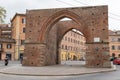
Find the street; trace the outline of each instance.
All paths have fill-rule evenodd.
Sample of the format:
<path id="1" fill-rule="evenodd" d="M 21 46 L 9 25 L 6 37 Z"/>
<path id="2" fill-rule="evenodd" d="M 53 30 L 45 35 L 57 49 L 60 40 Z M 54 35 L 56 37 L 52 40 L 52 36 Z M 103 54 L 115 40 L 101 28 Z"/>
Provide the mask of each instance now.
<path id="1" fill-rule="evenodd" d="M 117 65 L 117 71 L 108 72 L 100 73 L 89 74 L 81 75 L 67 76 L 27 76 L 15 75 L 1 74 L 0 75 L 0 80 L 120 80 L 120 74 L 119 76 L 120 72 L 120 65 Z M 15 61 L 17 62 L 10 62 L 9 65 L 10 66 L 16 65 L 21 63 L 18 62 L 20 61 Z M 4 62 L 0 62 L 1 64 L 0 65 L 0 69 L 4 68 L 5 66 L 4 67 L 2 63 Z"/>

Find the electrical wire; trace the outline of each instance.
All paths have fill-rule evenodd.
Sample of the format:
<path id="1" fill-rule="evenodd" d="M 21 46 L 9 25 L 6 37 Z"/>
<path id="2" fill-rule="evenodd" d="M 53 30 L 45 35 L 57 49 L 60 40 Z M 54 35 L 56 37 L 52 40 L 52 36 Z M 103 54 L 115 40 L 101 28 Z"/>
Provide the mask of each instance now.
<path id="1" fill-rule="evenodd" d="M 115 18 L 110 16 L 109 15 L 110 18 L 118 21 L 119 20 L 120 20 L 120 19 Z"/>
<path id="2" fill-rule="evenodd" d="M 56 1 L 66 4 L 70 6 L 76 6 L 74 5 L 60 0 L 56 0 Z M 73 0 L 76 2 L 81 4 L 89 6 L 88 5 L 88 4 L 82 2 L 77 0 Z M 116 16 L 116 17 L 120 17 L 120 15 L 115 14 L 110 12 L 110 14 Z M 109 16 L 110 18 L 116 20 L 120 20 L 120 19 Z"/>
<path id="3" fill-rule="evenodd" d="M 84 5 L 87 5 L 88 7 L 88 4 L 81 2 L 77 0 L 74 0 L 74 1 Z M 110 14 L 115 16 L 120 17 L 120 15 L 119 15 L 109 12 Z M 120 20 L 120 19 L 116 19 L 116 20 Z M 111 18 L 113 17 L 108 16 Z M 115 19 L 114 17 L 113 19 Z"/>
<path id="4" fill-rule="evenodd" d="M 72 6 L 76 6 L 74 5 L 63 1 L 57 0 L 56 0 L 56 1 L 66 4 Z"/>
<path id="5" fill-rule="evenodd" d="M 120 17 L 120 15 L 114 14 L 110 12 L 109 11 L 110 14 L 115 16 Z"/>
<path id="6" fill-rule="evenodd" d="M 80 1 L 74 0 L 76 2 L 80 3 L 84 5 L 89 5 Z"/>

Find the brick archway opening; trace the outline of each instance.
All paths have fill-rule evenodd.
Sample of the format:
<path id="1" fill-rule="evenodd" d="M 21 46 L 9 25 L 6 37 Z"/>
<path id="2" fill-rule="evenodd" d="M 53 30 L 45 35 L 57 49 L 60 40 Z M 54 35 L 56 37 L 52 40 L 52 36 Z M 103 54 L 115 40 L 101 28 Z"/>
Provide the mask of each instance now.
<path id="1" fill-rule="evenodd" d="M 74 28 L 72 28 L 70 29 L 65 32 L 64 31 L 64 35 L 62 35 L 62 40 L 61 38 L 58 42 L 58 53 L 56 53 L 61 55 L 57 57 L 59 58 L 57 59 L 61 59 L 58 61 L 61 61 L 61 64 L 66 64 L 67 62 L 69 66 L 70 62 L 73 66 L 74 65 L 77 63 L 74 63 L 74 61 L 83 61 L 85 62 L 76 62 L 78 63 L 76 64 L 80 63 L 78 64 L 85 65 L 85 63 L 86 55 L 85 57 L 86 52 L 86 48 L 85 43 L 86 43 L 86 39 L 82 33 L 78 30 Z M 70 24 L 69 25 L 69 21 L 63 21 L 65 22 L 60 22 L 58 23 L 65 24 L 66 22 L 67 26 L 65 27 L 70 26 L 74 26 Z M 71 62 L 72 60 L 73 62 Z"/>
<path id="2" fill-rule="evenodd" d="M 46 29 L 44 29 L 43 30 L 42 34 L 43 38 L 40 37 L 40 40 L 46 41 L 43 43 L 46 43 L 46 46 L 50 48 L 46 51 L 48 51 L 48 56 L 49 54 L 48 58 L 49 59 L 47 62 L 51 64 L 56 64 L 60 64 L 61 62 L 59 48 L 60 43 L 62 39 L 65 34 L 65 33 L 74 28 L 74 29 L 78 29 L 80 31 L 86 36 L 86 34 L 89 34 L 85 32 L 85 24 L 82 24 L 81 20 L 80 22 L 80 17 L 76 14 L 72 12 L 65 10 L 61 11 L 60 11 L 54 14 L 45 22 L 48 22 L 44 24 L 44 28 L 46 27 Z M 65 23 L 61 25 L 63 25 L 64 26 L 60 26 L 59 23 L 61 19 L 65 19 L 63 18 L 68 18 L 72 20 L 69 22 L 67 22 L 69 23 L 65 25 Z M 58 25 L 54 25 L 57 23 L 58 23 Z M 50 54 L 53 54 L 52 57 Z M 70 22 L 72 24 L 69 24 Z M 55 36 L 54 34 L 55 34 L 56 34 Z M 54 36 L 53 38 L 53 34 Z M 51 62 L 49 62 L 49 61 L 51 61 Z M 68 25 L 70 26 L 67 26 Z M 51 63 L 52 62 L 54 62 L 52 63 Z"/>
<path id="3" fill-rule="evenodd" d="M 57 38 L 57 52 L 56 53 L 57 53 L 57 64 L 60 64 L 62 60 L 61 60 L 61 57 L 62 55 L 61 55 L 62 53 L 61 53 L 61 50 L 64 50 L 61 48 L 62 47 L 61 42 L 62 42 L 63 38 L 66 34 L 74 29 L 75 29 L 80 32 L 80 30 L 82 30 L 81 28 L 83 27 L 80 26 L 75 22 L 73 20 L 70 20 L 70 21 L 59 21 L 58 23 L 56 23 L 55 27 L 59 27 L 57 28 L 58 30 L 57 32 L 59 33 L 57 34 L 58 38 Z M 78 53 L 78 52 L 76 52 L 78 49 L 77 50 L 73 50 L 71 51 L 72 52 L 72 55 L 75 55 L 75 53 Z M 64 49 L 66 52 L 68 52 L 68 50 Z M 79 39 L 75 39 L 75 37 L 74 38 L 75 41 Z M 67 47 L 69 44 L 66 44 Z M 73 43 L 73 45 L 76 45 Z M 75 47 L 78 47 L 78 46 L 75 46 Z M 69 43 L 71 43 L 70 41 Z M 66 53 L 64 55 L 65 56 Z M 72 58 L 71 60 L 73 60 Z M 64 31 L 63 28 L 64 28 Z M 76 32 L 77 33 L 77 32 Z M 70 37 L 70 36 L 69 36 Z M 67 42 L 67 41 L 66 41 Z M 69 50 L 70 51 L 70 50 Z M 73 52 L 72 51 L 73 51 Z M 71 54 L 70 55 L 71 55 Z"/>

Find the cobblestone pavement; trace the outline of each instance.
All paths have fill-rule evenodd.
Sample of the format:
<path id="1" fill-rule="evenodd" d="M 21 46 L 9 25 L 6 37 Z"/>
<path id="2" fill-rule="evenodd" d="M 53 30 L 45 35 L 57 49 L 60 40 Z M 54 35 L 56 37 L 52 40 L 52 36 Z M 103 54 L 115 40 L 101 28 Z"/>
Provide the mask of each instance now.
<path id="1" fill-rule="evenodd" d="M 21 64 L 15 64 L 17 65 L 13 64 L 15 65 L 8 64 L 10 65 L 4 67 L 3 69 L 3 66 L 1 70 L 0 68 L 0 73 L 7 74 L 16 75 L 20 75 L 35 76 L 66 76 L 75 75 L 88 74 L 100 72 L 111 71 L 116 70 L 116 67 L 113 66 L 112 68 L 86 68 L 83 64 L 83 62 L 79 61 L 73 61 L 75 62 L 69 61 L 66 62 L 60 65 L 55 65 L 40 67 L 32 67 L 28 66 L 30 67 L 25 66 L 21 66 Z"/>
<path id="2" fill-rule="evenodd" d="M 33 76 L 19 75 L 12 75 L 4 74 L 0 74 L 0 80 L 90 80 L 91 79 L 92 80 L 120 80 L 120 79 L 118 79 L 118 76 L 116 79 L 115 75 L 116 77 L 116 74 L 120 73 L 119 69 L 118 71 L 109 72 L 101 73 L 88 74 L 84 75 L 77 75 L 71 76 L 73 75 L 69 76 Z M 4 64 L 3 66 L 4 62 L 0 62 L 0 69 L 4 69 L 8 67 L 12 67 L 21 65 L 19 61 L 15 61 L 17 62 L 10 62 L 8 66 L 4 66 Z M 61 64 L 68 65 L 70 65 L 68 66 L 73 65 L 73 62 L 71 62 L 67 61 L 69 62 L 64 62 Z M 111 75 L 110 76 L 109 77 L 111 77 L 112 74 L 113 75 L 114 73 L 114 78 L 109 78 L 108 79 L 108 75 L 107 74 Z M 74 62 L 75 66 L 76 65 L 80 62 Z M 97 78 L 98 77 L 100 78 Z"/>
<path id="3" fill-rule="evenodd" d="M 119 77 L 120 71 L 120 67 L 118 64 L 117 68 L 118 70 L 117 71 L 109 72 L 102 73 L 88 74 L 83 75 L 71 76 L 27 76 L 13 75 L 0 74 L 0 80 L 120 80 L 120 75 Z"/>
<path id="4" fill-rule="evenodd" d="M 4 61 L 0 61 L 0 69 L 1 69 L 12 66 L 19 65 L 20 65 L 20 61 L 9 61 L 8 66 L 6 66 L 4 65 Z"/>
<path id="5" fill-rule="evenodd" d="M 66 76 L 61 76 L 63 77 L 57 76 L 26 76 L 12 75 L 0 74 L 0 80 L 66 80 L 67 77 L 67 79 L 71 77 L 69 76 L 70 77 Z"/>

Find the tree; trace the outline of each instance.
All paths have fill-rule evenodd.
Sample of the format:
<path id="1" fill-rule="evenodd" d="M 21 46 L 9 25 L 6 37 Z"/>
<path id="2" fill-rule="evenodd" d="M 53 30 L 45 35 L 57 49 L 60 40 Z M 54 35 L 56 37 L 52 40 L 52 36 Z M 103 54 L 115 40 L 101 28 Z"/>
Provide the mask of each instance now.
<path id="1" fill-rule="evenodd" d="M 6 10 L 2 7 L 0 7 L 0 23 L 3 23 L 6 16 Z"/>

